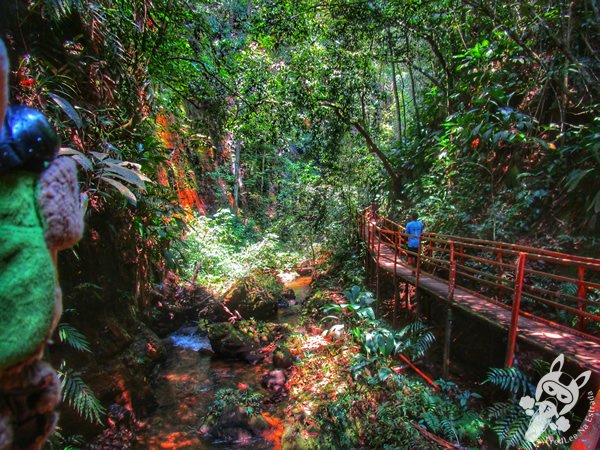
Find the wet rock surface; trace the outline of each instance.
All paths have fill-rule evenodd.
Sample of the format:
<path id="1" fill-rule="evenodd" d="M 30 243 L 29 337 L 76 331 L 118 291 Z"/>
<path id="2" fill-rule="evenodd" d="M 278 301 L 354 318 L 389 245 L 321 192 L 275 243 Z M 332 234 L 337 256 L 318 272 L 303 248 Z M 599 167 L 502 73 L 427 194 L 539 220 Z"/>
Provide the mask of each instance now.
<path id="1" fill-rule="evenodd" d="M 285 385 L 287 381 L 287 376 L 285 372 L 281 369 L 277 369 L 271 371 L 263 377 L 262 382 L 263 387 L 273 391 L 277 392 L 281 391 L 285 389 Z"/>
<path id="2" fill-rule="evenodd" d="M 223 298 L 223 304 L 232 312 L 237 311 L 244 319 L 269 320 L 276 318 L 277 314 L 279 300 L 283 299 L 284 289 L 284 285 L 274 274 L 268 273 L 254 274 L 242 279 L 225 294 Z"/>
<path id="3" fill-rule="evenodd" d="M 212 348 L 216 355 L 226 358 L 233 358 L 243 360 L 252 360 L 252 356 L 256 354 L 260 344 L 260 337 L 243 331 L 229 322 L 222 323 L 212 324 L 208 327 L 208 335 Z"/>
<path id="4" fill-rule="evenodd" d="M 213 322 L 227 320 L 228 316 L 222 307 L 217 301 L 204 287 L 191 283 L 182 284 L 176 275 L 169 273 L 163 282 L 154 289 L 152 302 L 155 306 L 151 322 L 151 327 L 161 337 L 165 337 L 169 334 L 174 332 L 186 324 L 200 319 L 204 319 Z"/>

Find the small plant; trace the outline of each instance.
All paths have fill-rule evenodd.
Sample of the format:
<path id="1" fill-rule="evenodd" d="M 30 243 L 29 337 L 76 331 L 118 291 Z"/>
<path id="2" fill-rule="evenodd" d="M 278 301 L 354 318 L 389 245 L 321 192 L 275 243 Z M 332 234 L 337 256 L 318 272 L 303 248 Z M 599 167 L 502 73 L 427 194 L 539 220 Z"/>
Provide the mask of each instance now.
<path id="1" fill-rule="evenodd" d="M 330 305 L 325 311 L 339 313 L 339 315 L 328 316 L 324 319 L 336 319 L 339 323 L 331 327 L 339 332 L 340 327 L 349 327 L 353 336 L 362 346 L 362 352 L 357 356 L 351 369 L 352 373 L 356 376 L 366 375 L 369 383 L 373 384 L 384 381 L 391 377 L 395 379 L 400 378 L 390 367 L 392 358 L 400 354 L 413 358 L 418 358 L 423 356 L 434 340 L 434 336 L 423 323 L 417 321 L 406 326 L 398 331 L 390 329 L 383 321 L 376 319 L 373 309 L 370 305 L 375 301 L 372 293 L 360 290 L 359 286 L 353 286 L 350 290 L 343 291 L 348 303 Z"/>
<path id="2" fill-rule="evenodd" d="M 57 371 L 61 384 L 62 397 L 63 401 L 71 406 L 84 419 L 92 423 L 102 423 L 102 419 L 106 412 L 104 407 L 88 385 L 83 380 L 80 373 L 67 367 L 64 360 Z M 62 322 L 58 325 L 58 333 L 60 341 L 79 351 L 89 353 L 91 352 L 90 344 L 85 336 L 71 324 Z"/>
<path id="3" fill-rule="evenodd" d="M 460 391 L 454 383 L 438 380 L 438 384 L 442 387 L 444 394 L 440 396 L 429 391 L 423 391 L 424 411 L 420 416 L 419 424 L 430 431 L 443 437 L 461 446 L 468 442 L 473 443 L 478 441 L 481 435 L 484 424 L 478 413 L 468 408 L 468 401 L 472 398 L 481 398 L 478 394 L 467 391 Z"/>
<path id="4" fill-rule="evenodd" d="M 209 416 L 218 417 L 222 415 L 226 408 L 235 405 L 241 407 L 250 416 L 261 413 L 262 407 L 262 402 L 265 398 L 262 394 L 254 392 L 248 389 L 242 390 L 227 388 L 217 390 L 214 400 L 209 407 L 207 414 Z"/>
<path id="5" fill-rule="evenodd" d="M 104 408 L 91 389 L 83 380 L 80 373 L 71 369 L 66 368 L 64 362 L 58 371 L 58 375 L 61 382 L 61 386 L 63 401 L 67 403 L 82 417 L 86 420 L 93 423 L 102 423 L 102 419 L 106 412 Z"/>

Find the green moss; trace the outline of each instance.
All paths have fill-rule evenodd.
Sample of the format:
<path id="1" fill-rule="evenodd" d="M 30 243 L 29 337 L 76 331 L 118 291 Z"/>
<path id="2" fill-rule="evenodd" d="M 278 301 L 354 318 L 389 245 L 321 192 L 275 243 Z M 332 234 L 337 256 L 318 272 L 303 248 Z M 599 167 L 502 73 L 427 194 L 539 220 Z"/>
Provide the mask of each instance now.
<path id="1" fill-rule="evenodd" d="M 225 294 L 223 302 L 231 311 L 237 310 L 243 318 L 248 319 L 254 318 L 255 319 L 268 320 L 276 317 L 278 305 L 278 301 L 283 298 L 284 287 L 280 280 L 272 273 L 256 273 L 241 279 L 240 281 Z"/>
<path id="2" fill-rule="evenodd" d="M 307 323 L 314 322 L 323 317 L 323 309 L 326 307 L 331 305 L 332 301 L 328 294 L 320 290 L 317 290 L 304 301 L 303 304 L 301 316 L 303 323 Z"/>

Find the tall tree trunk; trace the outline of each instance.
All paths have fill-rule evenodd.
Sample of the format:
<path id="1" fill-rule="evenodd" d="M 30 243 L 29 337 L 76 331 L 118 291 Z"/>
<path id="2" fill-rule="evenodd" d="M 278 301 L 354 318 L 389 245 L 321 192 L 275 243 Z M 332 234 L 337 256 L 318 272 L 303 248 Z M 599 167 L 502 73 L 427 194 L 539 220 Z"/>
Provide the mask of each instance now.
<path id="1" fill-rule="evenodd" d="M 373 154 L 379 159 L 383 166 L 392 183 L 393 196 L 394 200 L 399 198 L 403 188 L 402 179 L 398 172 L 390 160 L 380 148 L 362 122 L 357 119 L 350 119 L 345 116 L 340 106 L 331 102 L 322 102 L 322 105 L 334 109 L 340 120 L 354 127 L 357 132 L 364 138 L 369 152 Z"/>
<path id="2" fill-rule="evenodd" d="M 412 64 L 406 64 L 409 74 L 411 86 L 411 93 L 414 110 L 417 136 L 420 136 L 421 131 L 421 127 L 420 114 L 419 107 L 417 102 L 416 87 L 415 79 Z M 406 48 L 407 54 L 409 47 L 409 37 L 407 32 L 405 39 L 406 39 Z"/>
<path id="3" fill-rule="evenodd" d="M 402 143 L 402 124 L 400 106 L 400 102 L 398 93 L 398 89 L 396 75 L 396 68 L 394 60 L 394 56 L 392 44 L 391 34 L 388 29 L 387 33 L 388 37 L 388 48 L 390 56 L 391 66 L 392 71 L 393 93 L 394 97 L 396 114 L 397 124 L 397 141 Z"/>
<path id="4" fill-rule="evenodd" d="M 403 140 L 406 141 L 407 131 L 407 124 L 406 101 L 404 91 L 405 93 L 405 85 L 404 78 L 405 77 L 401 76 L 401 80 L 402 82 L 400 94 L 402 98 L 402 114 L 404 126 L 403 129 Z"/>
<path id="5" fill-rule="evenodd" d="M 261 166 L 261 184 L 260 191 L 261 195 L 265 193 L 264 188 L 264 177 L 266 161 L 266 152 L 267 151 L 263 150 Z"/>
<path id="6" fill-rule="evenodd" d="M 395 62 L 394 64 L 393 59 L 391 64 L 392 70 L 393 90 L 395 105 L 396 114 L 397 122 L 397 141 L 402 143 L 402 123 L 401 116 L 400 105 L 396 75 Z"/>
<path id="7" fill-rule="evenodd" d="M 235 144 L 235 153 L 233 170 L 234 174 L 234 181 L 233 204 L 233 211 L 235 215 L 238 215 L 239 209 L 239 195 L 241 183 L 240 169 L 241 159 L 241 146 L 237 141 Z"/>
<path id="8" fill-rule="evenodd" d="M 420 137 L 421 129 L 420 113 L 419 106 L 417 100 L 415 81 L 414 74 L 412 66 L 409 64 L 407 65 L 409 73 L 411 85 L 411 92 L 414 110 L 417 134 Z"/>

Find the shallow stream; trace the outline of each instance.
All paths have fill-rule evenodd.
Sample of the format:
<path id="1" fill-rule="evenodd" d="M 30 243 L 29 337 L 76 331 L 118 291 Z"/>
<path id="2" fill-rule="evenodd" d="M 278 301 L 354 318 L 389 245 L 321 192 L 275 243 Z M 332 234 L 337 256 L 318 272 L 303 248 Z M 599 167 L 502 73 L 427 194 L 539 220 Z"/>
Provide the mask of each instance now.
<path id="1" fill-rule="evenodd" d="M 260 384 L 262 375 L 271 369 L 270 365 L 262 363 L 254 365 L 243 362 L 219 359 L 212 356 L 210 344 L 207 336 L 199 331 L 196 326 L 188 326 L 178 330 L 167 338 L 168 356 L 155 380 L 155 394 L 159 405 L 154 413 L 147 421 L 144 434 L 140 440 L 138 448 L 163 449 L 274 449 L 281 448 L 279 441 L 282 427 L 282 406 L 277 404 L 269 405 L 269 410 L 262 415 L 272 428 L 265 431 L 262 436 L 242 443 L 229 444 L 213 440 L 202 436 L 200 431 L 204 417 L 217 391 L 224 388 L 244 389 L 249 388 L 270 395 Z M 283 280 L 286 286 L 294 290 L 297 299 L 291 306 L 279 309 L 278 321 L 293 324 L 298 320 L 300 304 L 309 295 L 311 277 L 289 277 Z"/>

